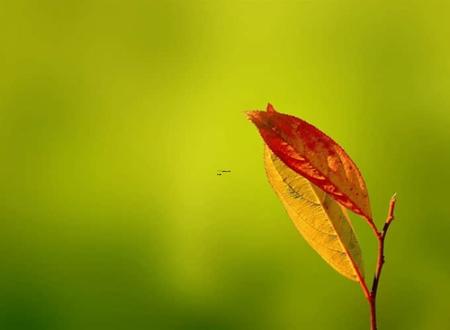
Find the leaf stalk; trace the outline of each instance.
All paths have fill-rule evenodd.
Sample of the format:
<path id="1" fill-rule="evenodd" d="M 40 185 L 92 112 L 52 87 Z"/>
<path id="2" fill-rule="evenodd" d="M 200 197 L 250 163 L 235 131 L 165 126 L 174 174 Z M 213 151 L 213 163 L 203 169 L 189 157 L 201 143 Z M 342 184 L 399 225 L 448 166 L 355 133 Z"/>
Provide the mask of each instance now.
<path id="1" fill-rule="evenodd" d="M 365 296 L 370 306 L 371 322 L 371 330 L 377 330 L 376 307 L 376 300 L 379 282 L 385 261 L 384 250 L 384 245 L 386 236 L 391 223 L 394 219 L 394 212 L 397 199 L 396 198 L 396 194 L 394 194 L 390 200 L 387 217 L 381 232 L 377 228 L 372 219 L 367 219 L 369 224 L 372 229 L 374 234 L 377 239 L 378 243 L 378 249 L 377 262 L 374 276 L 371 289 L 369 294 L 367 294 L 367 285 L 364 283 L 361 284 Z"/>

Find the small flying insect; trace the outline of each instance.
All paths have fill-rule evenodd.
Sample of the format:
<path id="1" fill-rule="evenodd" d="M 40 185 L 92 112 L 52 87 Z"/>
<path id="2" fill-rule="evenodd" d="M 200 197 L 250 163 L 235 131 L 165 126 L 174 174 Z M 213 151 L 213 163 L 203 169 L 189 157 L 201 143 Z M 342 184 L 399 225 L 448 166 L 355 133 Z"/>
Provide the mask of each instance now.
<path id="1" fill-rule="evenodd" d="M 217 173 L 218 171 L 217 175 L 220 176 L 223 174 L 221 173 L 231 173 L 231 170 L 218 170 Z"/>

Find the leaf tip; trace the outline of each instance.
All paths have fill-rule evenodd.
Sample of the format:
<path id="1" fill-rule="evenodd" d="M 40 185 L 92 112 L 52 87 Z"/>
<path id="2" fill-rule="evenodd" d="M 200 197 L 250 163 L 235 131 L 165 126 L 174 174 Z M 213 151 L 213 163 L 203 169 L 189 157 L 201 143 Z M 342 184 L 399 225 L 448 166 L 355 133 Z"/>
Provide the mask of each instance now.
<path id="1" fill-rule="evenodd" d="M 248 111 L 245 113 L 248 119 L 254 123 L 256 125 L 261 122 L 261 111 L 256 110 L 254 111 Z"/>
<path id="2" fill-rule="evenodd" d="M 268 103 L 266 107 L 266 111 L 269 112 L 277 112 L 271 103 Z"/>
<path id="3" fill-rule="evenodd" d="M 253 121 L 253 120 L 255 116 L 255 111 L 245 111 L 245 114 L 247 118 L 248 119 L 252 121 Z"/>

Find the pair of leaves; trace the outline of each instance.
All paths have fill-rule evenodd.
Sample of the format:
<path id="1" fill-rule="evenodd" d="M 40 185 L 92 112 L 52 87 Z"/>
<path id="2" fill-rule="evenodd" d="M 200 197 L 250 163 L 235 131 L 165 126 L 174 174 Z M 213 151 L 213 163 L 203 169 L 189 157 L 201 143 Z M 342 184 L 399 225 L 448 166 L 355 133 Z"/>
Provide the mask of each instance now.
<path id="1" fill-rule="evenodd" d="M 371 221 L 371 212 L 367 189 L 361 174 L 355 164 L 341 147 L 329 137 L 313 126 L 298 118 L 276 112 L 269 103 L 266 111 L 253 111 L 248 113 L 249 118 L 257 127 L 266 144 L 265 157 L 265 164 L 267 175 L 271 184 L 297 228 L 306 240 L 333 268 L 346 277 L 356 281 L 363 281 L 363 265 L 360 247 L 346 213 L 345 207 Z"/>

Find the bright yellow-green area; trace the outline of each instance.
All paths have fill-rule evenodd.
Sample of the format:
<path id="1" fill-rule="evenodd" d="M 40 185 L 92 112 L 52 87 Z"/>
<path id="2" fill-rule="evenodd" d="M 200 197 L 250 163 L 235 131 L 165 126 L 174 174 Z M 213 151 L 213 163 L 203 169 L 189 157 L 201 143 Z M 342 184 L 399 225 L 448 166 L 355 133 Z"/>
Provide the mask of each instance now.
<path id="1" fill-rule="evenodd" d="M 338 272 L 349 279 L 359 282 L 364 283 L 363 261 L 359 244 L 348 217 L 343 211 L 342 207 L 329 195 L 303 177 L 299 175 L 286 165 L 266 146 L 264 161 L 267 176 L 270 183 L 297 229 L 312 248 L 332 267 Z"/>
<path id="2" fill-rule="evenodd" d="M 262 140 L 243 114 L 245 110 L 263 109 L 270 100 L 279 111 L 296 115 L 319 127 L 342 145 L 360 167 L 368 185 L 374 217 L 381 226 L 391 194 L 398 192 L 397 217 L 387 237 L 385 267 L 378 296 L 380 329 L 421 330 L 449 328 L 448 308 L 450 265 L 448 261 L 450 222 L 448 191 L 450 179 L 450 1 L 318 1 L 248 1 L 214 0 L 193 1 L 1 0 L 0 11 L 0 329 L 9 330 L 223 330 L 368 329 L 368 308 L 358 285 L 339 276 L 313 252 L 297 232 L 265 179 Z M 363 252 L 367 277 L 372 271 L 376 243 L 365 223 L 355 217 L 354 224 Z M 232 170 L 219 176 L 217 170 Z"/>

